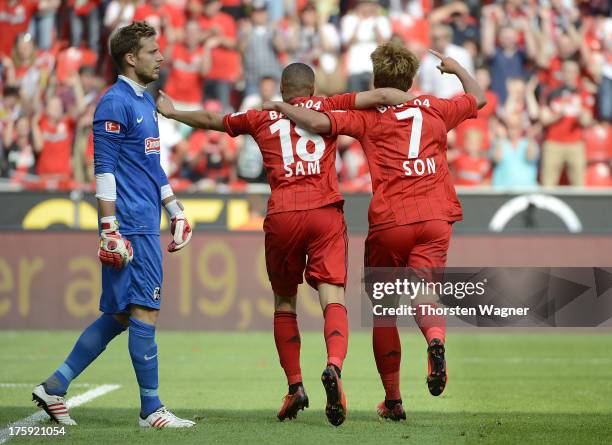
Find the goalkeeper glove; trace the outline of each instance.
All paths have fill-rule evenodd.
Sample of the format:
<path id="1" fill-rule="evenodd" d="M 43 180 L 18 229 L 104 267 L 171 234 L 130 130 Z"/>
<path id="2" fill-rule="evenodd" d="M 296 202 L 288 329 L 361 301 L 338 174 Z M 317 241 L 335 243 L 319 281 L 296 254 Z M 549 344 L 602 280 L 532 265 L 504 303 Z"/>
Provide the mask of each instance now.
<path id="1" fill-rule="evenodd" d="M 174 237 L 167 247 L 168 252 L 175 252 L 185 247 L 189 242 L 192 236 L 192 231 L 188 221 L 183 212 L 183 206 L 177 199 L 173 199 L 164 205 L 171 218 L 171 233 Z"/>
<path id="2" fill-rule="evenodd" d="M 100 236 L 100 242 L 98 252 L 98 256 L 103 265 L 120 269 L 126 266 L 133 258 L 133 250 L 130 241 L 122 237 L 118 230 L 119 224 L 114 216 L 102 217 L 101 222 L 102 230 Z"/>

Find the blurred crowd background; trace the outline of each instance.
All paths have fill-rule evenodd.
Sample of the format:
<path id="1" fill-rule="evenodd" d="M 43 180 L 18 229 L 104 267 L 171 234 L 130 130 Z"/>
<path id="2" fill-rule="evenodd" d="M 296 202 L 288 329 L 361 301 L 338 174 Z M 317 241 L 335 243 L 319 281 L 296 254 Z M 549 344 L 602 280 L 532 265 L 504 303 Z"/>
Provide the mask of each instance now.
<path id="1" fill-rule="evenodd" d="M 425 50 L 432 48 L 463 63 L 487 92 L 488 104 L 478 115 L 449 134 L 448 159 L 457 185 L 513 188 L 564 185 L 594 187 L 612 187 L 612 25 L 610 0 L 519 0 L 485 1 L 386 0 L 376 1 L 344 0 L 159 0 L 0 0 L 0 189 L 92 189 L 93 169 L 92 116 L 98 99 L 117 76 L 107 51 L 108 36 L 117 28 L 142 19 L 158 30 L 160 46 L 166 60 L 160 81 L 149 87 L 154 97 L 160 87 L 182 108 L 227 112 L 259 107 L 264 100 L 279 99 L 278 82 L 283 65 L 299 60 L 315 68 L 318 94 L 325 95 L 370 89 L 372 76 L 370 54 L 378 44 L 391 40 L 401 42 L 421 58 L 420 72 L 411 92 L 449 98 L 463 91 L 455 77 L 438 73 L 436 59 Z M 192 129 L 161 118 L 162 163 L 176 191 L 215 190 L 222 192 L 248 190 L 251 184 L 266 183 L 260 152 L 252 137 L 232 138 L 222 133 Z M 371 188 L 367 164 L 358 142 L 348 137 L 339 138 L 337 168 L 343 192 L 368 192 Z"/>

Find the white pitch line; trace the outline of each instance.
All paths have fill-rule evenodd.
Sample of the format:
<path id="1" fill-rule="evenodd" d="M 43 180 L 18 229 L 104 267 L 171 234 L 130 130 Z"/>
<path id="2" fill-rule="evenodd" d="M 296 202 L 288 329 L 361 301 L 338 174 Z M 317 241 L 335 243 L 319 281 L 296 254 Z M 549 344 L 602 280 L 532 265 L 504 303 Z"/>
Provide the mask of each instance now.
<path id="1" fill-rule="evenodd" d="M 106 384 L 99 386 L 71 398 L 66 403 L 70 409 L 72 408 L 86 403 L 96 398 L 106 394 L 119 388 L 122 385 L 114 384 Z M 0 445 L 8 441 L 13 436 L 10 436 L 10 428 L 31 426 L 39 422 L 50 419 L 43 409 L 30 416 L 7 425 L 7 426 L 0 431 Z"/>

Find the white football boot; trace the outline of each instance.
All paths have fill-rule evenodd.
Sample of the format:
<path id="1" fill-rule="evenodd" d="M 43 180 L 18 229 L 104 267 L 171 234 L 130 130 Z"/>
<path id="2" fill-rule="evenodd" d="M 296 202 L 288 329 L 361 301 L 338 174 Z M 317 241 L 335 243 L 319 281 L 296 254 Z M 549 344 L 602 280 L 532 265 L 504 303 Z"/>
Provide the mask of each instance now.
<path id="1" fill-rule="evenodd" d="M 64 425 L 78 425 L 69 415 L 69 410 L 64 397 L 50 394 L 47 393 L 42 383 L 34 388 L 32 395 L 32 400 L 50 416 L 52 420 Z"/>
<path id="2" fill-rule="evenodd" d="M 195 426 L 195 422 L 185 419 L 181 419 L 168 410 L 163 406 L 149 415 L 146 419 L 142 419 L 139 415 L 139 420 L 138 422 L 140 427 L 153 428 L 186 428 Z"/>

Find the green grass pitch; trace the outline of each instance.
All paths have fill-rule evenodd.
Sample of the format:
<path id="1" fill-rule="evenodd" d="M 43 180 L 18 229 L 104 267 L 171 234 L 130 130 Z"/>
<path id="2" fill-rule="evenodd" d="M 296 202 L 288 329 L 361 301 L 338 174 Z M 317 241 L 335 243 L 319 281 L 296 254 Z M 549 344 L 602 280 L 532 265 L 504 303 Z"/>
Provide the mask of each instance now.
<path id="1" fill-rule="evenodd" d="M 373 361 L 369 332 L 351 333 L 348 356 L 343 373 L 350 415 L 344 425 L 336 429 L 327 423 L 324 413 L 324 393 L 319 379 L 325 360 L 323 334 L 316 332 L 304 333 L 302 343 L 302 371 L 311 406 L 293 421 L 278 422 L 275 416 L 286 387 L 283 373 L 279 365 L 271 333 L 158 332 L 160 362 L 160 395 L 165 404 L 179 415 L 199 421 L 192 430 L 144 430 L 137 426 L 138 392 L 127 349 L 127 334 L 115 340 L 97 361 L 74 382 L 91 384 L 116 383 L 123 386 L 72 410 L 72 416 L 80 425 L 68 429 L 64 437 L 12 437 L 8 443 L 50 443 L 205 444 L 215 443 L 276 444 L 439 444 L 485 443 L 556 444 L 612 443 L 612 335 L 608 331 L 599 333 L 535 331 L 530 332 L 508 331 L 494 333 L 478 330 L 449 333 L 447 343 L 449 383 L 444 394 L 437 398 L 430 396 L 425 385 L 425 343 L 420 334 L 403 329 L 402 391 L 409 421 L 400 424 L 377 420 L 374 407 L 384 396 Z M 67 354 L 76 338 L 77 332 L 39 332 L 0 332 L 0 429 L 35 412 L 28 386 L 7 387 L 6 383 L 36 383 L 48 376 Z M 88 388 L 80 386 L 71 389 L 68 397 L 84 392 Z"/>

